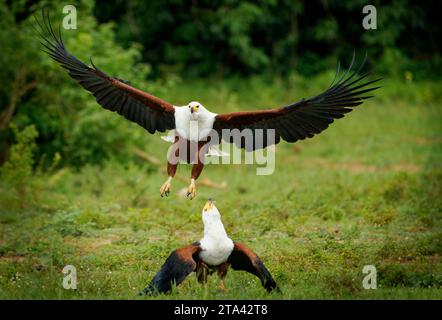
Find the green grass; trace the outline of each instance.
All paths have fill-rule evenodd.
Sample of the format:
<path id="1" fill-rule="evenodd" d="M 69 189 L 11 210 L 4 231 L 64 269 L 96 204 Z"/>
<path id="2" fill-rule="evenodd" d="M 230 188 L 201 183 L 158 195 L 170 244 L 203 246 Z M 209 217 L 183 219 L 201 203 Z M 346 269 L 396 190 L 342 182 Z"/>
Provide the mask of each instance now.
<path id="1" fill-rule="evenodd" d="M 246 243 L 258 253 L 282 289 L 282 293 L 267 294 L 255 277 L 246 273 L 230 271 L 226 281 L 229 293 L 218 291 L 218 279 L 213 275 L 206 290 L 191 275 L 169 295 L 160 295 L 159 299 L 413 299 L 442 299 L 442 199 L 442 112 L 438 85 L 416 85 L 415 92 L 410 92 L 410 85 L 401 85 L 386 81 L 386 88 L 378 93 L 380 98 L 368 102 L 315 138 L 293 144 L 281 143 L 276 147 L 276 170 L 272 176 L 256 176 L 254 165 L 206 166 L 201 178 L 229 185 L 226 191 L 199 186 L 197 199 L 190 201 L 176 195 L 187 183 L 175 180 L 170 198 L 159 198 L 159 188 L 166 178 L 162 169 L 137 159 L 126 163 L 109 162 L 102 167 L 86 166 L 79 171 L 69 168 L 37 173 L 26 182 L 28 192 L 20 195 L 5 186 L 0 187 L 0 298 L 37 299 L 137 299 L 136 294 L 147 285 L 172 250 L 202 237 L 201 210 L 208 196 L 215 198 L 228 233 L 233 239 Z M 268 86 L 252 78 L 246 85 L 232 81 L 230 86 L 219 83 L 181 83 L 167 92 L 167 97 L 177 103 L 185 103 L 193 95 L 209 108 L 219 112 L 262 105 L 278 105 L 300 97 L 299 92 L 313 93 L 326 84 L 325 79 L 312 87 L 294 80 L 292 87 L 278 81 Z M 164 160 L 168 145 L 157 137 L 145 134 L 146 151 Z M 64 290 L 62 268 L 69 264 L 76 266 L 78 274 L 78 290 Z M 378 276 L 377 290 L 365 290 L 362 286 L 364 265 L 376 265 Z M 181 176 L 190 177 L 190 167 L 182 165 L 177 169 Z"/>

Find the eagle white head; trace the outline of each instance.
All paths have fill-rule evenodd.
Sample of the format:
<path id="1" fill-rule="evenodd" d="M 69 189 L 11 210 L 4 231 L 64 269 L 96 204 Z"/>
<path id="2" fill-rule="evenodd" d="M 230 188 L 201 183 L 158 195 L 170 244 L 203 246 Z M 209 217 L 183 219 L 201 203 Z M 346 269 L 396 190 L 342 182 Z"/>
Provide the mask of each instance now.
<path id="1" fill-rule="evenodd" d="M 175 107 L 175 132 L 181 137 L 187 140 L 194 141 L 202 141 L 206 139 L 212 131 L 215 120 L 216 114 L 209 111 L 200 103 L 196 101 L 193 101 L 188 104 L 179 107 Z"/>
<path id="2" fill-rule="evenodd" d="M 227 237 L 224 227 L 222 222 L 220 213 L 215 205 L 215 202 L 210 198 L 205 205 L 202 211 L 202 218 L 204 226 L 204 231 L 205 235 L 216 236 L 223 236 Z"/>
<path id="3" fill-rule="evenodd" d="M 203 222 L 207 221 L 207 222 L 211 220 L 216 221 L 221 219 L 221 215 L 220 215 L 219 211 L 215 205 L 215 201 L 212 199 L 210 197 L 203 208 L 202 213 Z"/>
<path id="4" fill-rule="evenodd" d="M 234 243 L 228 236 L 225 230 L 222 222 L 220 213 L 216 207 L 213 200 L 209 198 L 202 211 L 202 218 L 204 225 L 204 236 L 200 241 L 200 245 L 202 249 L 200 253 L 200 258 L 206 263 L 210 265 L 216 266 L 226 261 L 230 255 L 234 247 Z"/>
<path id="5" fill-rule="evenodd" d="M 194 120 L 198 119 L 199 116 L 202 115 L 206 114 L 208 110 L 200 103 L 196 101 L 191 101 L 187 106 L 189 109 L 190 114 L 191 112 L 191 118 Z"/>

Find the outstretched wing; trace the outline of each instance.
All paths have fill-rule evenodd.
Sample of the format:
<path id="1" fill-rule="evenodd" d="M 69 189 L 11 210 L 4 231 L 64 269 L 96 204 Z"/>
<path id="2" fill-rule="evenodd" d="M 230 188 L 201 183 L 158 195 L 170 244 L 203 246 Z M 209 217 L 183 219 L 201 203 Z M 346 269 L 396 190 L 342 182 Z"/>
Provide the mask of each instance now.
<path id="1" fill-rule="evenodd" d="M 146 295 L 150 295 L 158 293 L 165 293 L 170 291 L 174 283 L 177 286 L 192 272 L 196 270 L 198 257 L 197 252 L 198 254 L 201 250 L 199 243 L 194 243 L 194 244 L 178 249 L 172 252 L 163 265 L 160 270 L 154 277 L 148 286 L 143 290 L 142 294 Z"/>
<path id="2" fill-rule="evenodd" d="M 378 88 L 369 86 L 381 79 L 362 82 L 369 74 L 358 75 L 366 60 L 366 56 L 357 71 L 351 72 L 356 57 L 354 56 L 348 70 L 341 75 L 338 66 L 335 78 L 328 89 L 315 97 L 297 102 L 284 107 L 264 110 L 226 113 L 216 115 L 213 128 L 221 134 L 223 129 L 251 129 L 256 137 L 255 129 L 263 129 L 264 139 L 262 144 L 256 142 L 246 145 L 244 139 L 235 140 L 229 135 L 223 137 L 223 139 L 249 151 L 265 147 L 273 143 L 277 143 L 282 139 L 288 142 L 295 142 L 306 138 L 310 138 L 326 129 L 334 120 L 341 118 L 355 107 L 359 105 L 366 99 L 373 97 L 365 94 Z M 267 129 L 275 129 L 275 141 L 267 141 Z"/>
<path id="3" fill-rule="evenodd" d="M 131 86 L 125 81 L 109 76 L 97 68 L 91 61 L 92 67 L 87 66 L 67 51 L 62 40 L 60 31 L 57 36 L 51 26 L 49 17 L 42 12 L 42 20 L 41 22 L 36 18 L 39 29 L 37 32 L 40 38 L 40 43 L 45 47 L 44 51 L 68 71 L 69 75 L 79 83 L 83 87 L 94 95 L 98 103 L 104 108 L 118 113 L 129 120 L 138 124 L 151 133 L 158 131 L 163 132 L 175 128 L 174 106 L 156 97 Z"/>
<path id="4" fill-rule="evenodd" d="M 253 252 L 250 248 L 243 244 L 235 242 L 233 251 L 229 257 L 228 260 L 234 270 L 239 270 L 246 271 L 253 274 L 259 278 L 264 288 L 269 292 L 275 289 L 279 291 L 276 283 L 267 269 L 257 254 Z"/>

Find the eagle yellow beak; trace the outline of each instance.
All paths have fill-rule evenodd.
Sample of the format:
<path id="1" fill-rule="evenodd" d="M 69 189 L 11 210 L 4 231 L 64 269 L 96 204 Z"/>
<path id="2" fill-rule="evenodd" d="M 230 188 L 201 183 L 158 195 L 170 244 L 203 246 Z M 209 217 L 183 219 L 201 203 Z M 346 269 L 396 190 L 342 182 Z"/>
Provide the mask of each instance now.
<path id="1" fill-rule="evenodd" d="M 203 209 L 204 212 L 206 212 L 210 210 L 214 207 L 214 200 L 213 200 L 210 198 L 209 198 L 205 205 Z"/>
<path id="2" fill-rule="evenodd" d="M 190 110 L 192 114 L 197 111 L 199 110 L 199 106 L 197 105 L 192 105 L 194 106 L 189 106 L 190 108 Z"/>

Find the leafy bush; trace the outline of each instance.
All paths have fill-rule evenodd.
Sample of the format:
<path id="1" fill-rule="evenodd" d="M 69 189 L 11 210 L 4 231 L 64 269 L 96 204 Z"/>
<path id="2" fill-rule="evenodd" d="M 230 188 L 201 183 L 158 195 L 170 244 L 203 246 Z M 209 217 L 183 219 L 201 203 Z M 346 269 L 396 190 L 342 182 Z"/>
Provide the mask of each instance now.
<path id="1" fill-rule="evenodd" d="M 421 79 L 441 77 L 434 70 L 440 70 L 440 29 L 435 1 L 421 2 L 407 0 L 377 1 L 370 3 L 377 8 L 377 30 L 365 30 L 362 25 L 363 17 L 362 8 L 369 3 L 365 1 L 304 1 L 244 0 L 240 1 L 224 0 L 191 2 L 184 0 L 167 1 L 159 0 L 132 0 L 129 6 L 123 1 L 96 0 L 94 13 L 101 22 L 114 21 L 118 24 L 117 37 L 123 43 L 130 44 L 133 40 L 144 45 L 143 59 L 152 63 L 156 74 L 177 72 L 184 76 L 259 74 L 265 72 L 285 74 L 293 70 L 309 76 L 329 68 L 336 58 L 350 59 L 353 50 L 368 51 L 372 65 L 384 74 L 393 75 L 409 70 Z"/>
<path id="2" fill-rule="evenodd" d="M 0 175 L 2 182 L 2 187 L 15 190 L 14 196 L 19 198 L 18 199 L 24 207 L 33 197 L 32 185 L 30 183 L 33 173 L 33 168 L 34 160 L 33 153 L 36 148 L 36 140 L 38 133 L 34 125 L 28 126 L 20 132 L 15 125 L 11 126 L 16 138 L 16 143 L 10 149 L 9 158 L 0 169 Z M 2 195 L 5 194 L 9 194 L 5 192 L 2 192 Z"/>
<path id="3" fill-rule="evenodd" d="M 20 75 L 21 82 L 16 84 L 20 87 L 28 83 L 37 84 L 33 91 L 23 96 L 16 108 L 12 120 L 20 129 L 33 123 L 40 134 L 37 141 L 36 158 L 46 157 L 46 167 L 59 151 L 64 162 L 72 160 L 78 163 L 100 163 L 108 157 L 103 157 L 104 147 L 108 154 L 120 154 L 122 145 L 116 141 L 124 141 L 129 136 L 137 136 L 135 126 L 120 124 L 115 128 L 117 116 L 102 110 L 92 95 L 83 89 L 54 61 L 42 51 L 31 24 L 35 24 L 32 11 L 24 9 L 19 6 L 7 6 L 4 2 L 0 2 L 0 26 L 6 21 L 8 25 L 0 29 L 0 40 L 8 45 L 0 56 L 0 77 L 6 85 L 0 88 L 0 105 L 9 105 L 11 100 L 15 99 L 10 79 L 15 79 Z M 128 80 L 135 86 L 147 89 L 146 79 L 150 69 L 148 65 L 140 62 L 141 56 L 141 47 L 135 43 L 125 48 L 117 44 L 114 38 L 115 23 L 98 24 L 91 12 L 95 2 L 88 0 L 83 0 L 72 3 L 77 7 L 78 23 L 78 30 L 61 30 L 64 41 L 69 51 L 87 64 L 92 56 L 95 64 L 109 75 Z M 55 2 L 47 5 L 54 28 L 57 29 L 62 20 L 61 10 L 62 6 Z M 3 141 L 0 153 L 0 163 L 5 157 L 3 145 L 7 146 L 10 133 L 5 134 L 6 129 L 0 128 L 0 136 Z M 148 89 L 155 94 L 158 86 L 151 82 Z M 94 145 L 103 146 L 98 152 Z M 91 140 L 90 145 L 85 143 L 86 139 Z M 35 15 L 39 17 L 40 11 L 36 10 Z M 123 124 L 123 119 L 117 119 Z"/>
<path id="4" fill-rule="evenodd" d="M 92 108 L 82 110 L 79 114 L 78 119 L 67 141 L 67 153 L 69 156 L 68 162 L 77 167 L 87 164 L 100 164 L 109 159 L 114 158 L 118 159 L 123 163 L 128 160 L 128 155 L 134 140 L 128 137 L 133 137 L 135 125 L 130 123 L 110 112 Z"/>

